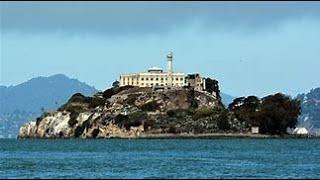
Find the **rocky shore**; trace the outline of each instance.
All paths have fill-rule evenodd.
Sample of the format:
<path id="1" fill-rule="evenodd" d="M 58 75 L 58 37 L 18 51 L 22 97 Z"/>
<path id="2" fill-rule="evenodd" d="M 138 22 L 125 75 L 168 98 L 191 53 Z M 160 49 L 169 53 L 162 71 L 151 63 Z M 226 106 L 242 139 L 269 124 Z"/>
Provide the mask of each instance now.
<path id="1" fill-rule="evenodd" d="M 285 128 L 295 126 L 299 112 L 299 103 L 281 94 L 271 95 L 261 99 L 253 96 L 237 98 L 229 105 L 228 109 L 222 105 L 217 81 L 212 80 L 211 86 L 207 87 L 209 91 L 197 91 L 189 87 L 182 87 L 174 89 L 157 89 L 146 87 L 138 87 L 130 86 L 114 87 L 98 93 L 91 97 L 85 96 L 79 93 L 74 94 L 67 102 L 55 111 L 51 112 L 45 112 L 34 121 L 27 123 L 20 128 L 18 138 L 194 138 L 217 137 L 246 137 L 261 138 L 283 136 L 285 134 Z M 259 127 L 263 134 L 272 134 L 274 135 L 251 134 L 251 126 Z"/>
<path id="2" fill-rule="evenodd" d="M 247 132 L 248 130 L 244 125 L 239 122 L 228 122 L 228 116 L 221 102 L 217 83 L 210 88 L 216 93 L 211 93 L 204 91 L 196 91 L 187 87 L 176 89 L 157 89 L 128 86 L 107 89 L 106 91 L 97 93 L 92 97 L 86 97 L 79 93 L 74 94 L 66 103 L 54 112 L 44 112 L 41 117 L 22 126 L 19 133 L 18 138 L 135 138 L 139 137 L 148 138 L 165 136 L 169 137 L 169 134 L 180 135 L 181 137 L 194 136 L 200 136 L 194 134 L 217 133 L 224 132 L 223 127 L 227 125 L 231 127 L 228 133 L 235 132 Z"/>

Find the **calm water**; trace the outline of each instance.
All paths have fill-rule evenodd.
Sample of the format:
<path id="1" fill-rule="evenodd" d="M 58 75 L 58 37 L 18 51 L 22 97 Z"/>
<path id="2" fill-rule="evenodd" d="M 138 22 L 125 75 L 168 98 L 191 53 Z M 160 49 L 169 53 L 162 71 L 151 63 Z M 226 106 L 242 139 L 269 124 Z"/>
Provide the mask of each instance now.
<path id="1" fill-rule="evenodd" d="M 320 139 L 178 139 L 166 140 L 162 139 L 156 140 L 118 140 L 114 139 L 110 140 L 18 140 L 0 139 L 0 178 L 114 178 L 234 178 L 320 178 Z"/>

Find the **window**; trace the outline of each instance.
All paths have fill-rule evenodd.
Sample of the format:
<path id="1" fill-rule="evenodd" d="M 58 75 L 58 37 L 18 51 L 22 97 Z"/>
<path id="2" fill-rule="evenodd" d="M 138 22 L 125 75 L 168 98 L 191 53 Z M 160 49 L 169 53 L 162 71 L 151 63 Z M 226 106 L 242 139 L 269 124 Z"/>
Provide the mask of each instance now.
<path id="1" fill-rule="evenodd" d="M 142 87 L 144 84 L 145 83 L 141 83 Z"/>
<path id="2" fill-rule="evenodd" d="M 146 83 L 146 87 L 147 86 L 150 84 Z"/>
<path id="3" fill-rule="evenodd" d="M 158 82 L 157 84 L 156 82 L 156 86 L 159 86 Z"/>
<path id="4" fill-rule="evenodd" d="M 142 82 L 144 79 L 145 78 L 141 78 Z"/>
<path id="5" fill-rule="evenodd" d="M 176 81 L 178 81 L 178 78 L 176 78 Z"/>
<path id="6" fill-rule="evenodd" d="M 156 78 L 156 81 L 160 80 L 158 79 L 160 78 Z"/>
<path id="7" fill-rule="evenodd" d="M 149 80 L 147 77 L 146 80 Z"/>
<path id="8" fill-rule="evenodd" d="M 153 79 L 154 78 L 150 78 L 151 82 Z"/>
<path id="9" fill-rule="evenodd" d="M 183 81 L 183 78 L 180 78 L 180 81 Z"/>
<path id="10" fill-rule="evenodd" d="M 161 81 L 163 81 L 163 78 L 161 78 Z"/>
<path id="11" fill-rule="evenodd" d="M 153 86 L 153 83 L 149 84 L 152 86 Z"/>
<path id="12" fill-rule="evenodd" d="M 168 80 L 168 78 L 165 78 L 165 80 Z"/>

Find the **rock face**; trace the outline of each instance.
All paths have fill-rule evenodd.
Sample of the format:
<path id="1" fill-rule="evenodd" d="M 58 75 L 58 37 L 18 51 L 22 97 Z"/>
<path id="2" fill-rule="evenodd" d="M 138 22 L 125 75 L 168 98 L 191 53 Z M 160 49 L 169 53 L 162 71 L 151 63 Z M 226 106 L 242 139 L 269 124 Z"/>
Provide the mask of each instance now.
<path id="1" fill-rule="evenodd" d="M 299 118 L 299 126 L 307 128 L 307 130 L 320 134 L 320 88 L 317 88 L 310 90 L 310 92 L 305 94 L 299 94 L 296 98 L 301 101 L 301 114 Z"/>
<path id="2" fill-rule="evenodd" d="M 151 88 L 143 88 L 139 87 L 125 86 L 126 87 L 113 88 L 97 93 L 92 97 L 86 97 L 79 93 L 73 95 L 65 105 L 61 106 L 56 112 L 45 113 L 35 121 L 30 122 L 21 127 L 18 138 L 88 138 L 137 137 L 142 134 L 177 133 L 207 133 L 219 131 L 219 126 L 228 124 L 221 122 L 224 108 L 221 102 L 219 92 L 213 93 L 195 91 L 189 88 L 184 88 L 167 90 L 163 89 L 155 90 Z"/>

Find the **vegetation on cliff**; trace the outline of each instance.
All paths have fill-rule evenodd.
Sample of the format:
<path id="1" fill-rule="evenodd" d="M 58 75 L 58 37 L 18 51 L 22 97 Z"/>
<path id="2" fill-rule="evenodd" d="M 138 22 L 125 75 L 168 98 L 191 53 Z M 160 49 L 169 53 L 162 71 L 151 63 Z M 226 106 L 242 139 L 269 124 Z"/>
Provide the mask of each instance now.
<path id="1" fill-rule="evenodd" d="M 301 110 L 300 105 L 300 101 L 295 99 L 291 99 L 290 97 L 280 93 L 275 94 L 267 96 L 261 99 L 254 96 L 236 98 L 229 106 L 228 108 L 235 118 L 242 122 L 244 122 L 249 126 L 258 126 L 261 133 L 274 134 L 282 134 L 286 133 L 288 127 L 291 128 L 295 127 L 297 123 L 297 120 Z"/>
<path id="2" fill-rule="evenodd" d="M 208 89 L 217 93 L 214 97 L 211 93 L 196 91 L 187 87 L 178 89 L 166 90 L 155 90 L 151 88 L 145 88 L 129 86 L 119 87 L 117 85 L 103 92 L 99 92 L 92 97 L 88 97 L 78 93 L 74 94 L 67 103 L 60 107 L 56 112 L 46 113 L 37 119 L 36 123 L 30 123 L 21 128 L 19 136 L 23 138 L 26 137 L 44 137 L 48 138 L 57 137 L 80 137 L 84 138 L 113 137 L 135 137 L 142 133 L 156 134 L 167 133 L 189 133 L 196 134 L 229 132 L 227 133 L 245 132 L 250 132 L 251 126 L 258 126 L 261 133 L 272 134 L 278 134 L 285 133 L 286 128 L 295 126 L 300 110 L 299 101 L 293 100 L 289 97 L 282 94 L 271 95 L 261 99 L 254 96 L 236 98 L 227 109 L 222 105 L 217 82 L 208 80 Z"/>

